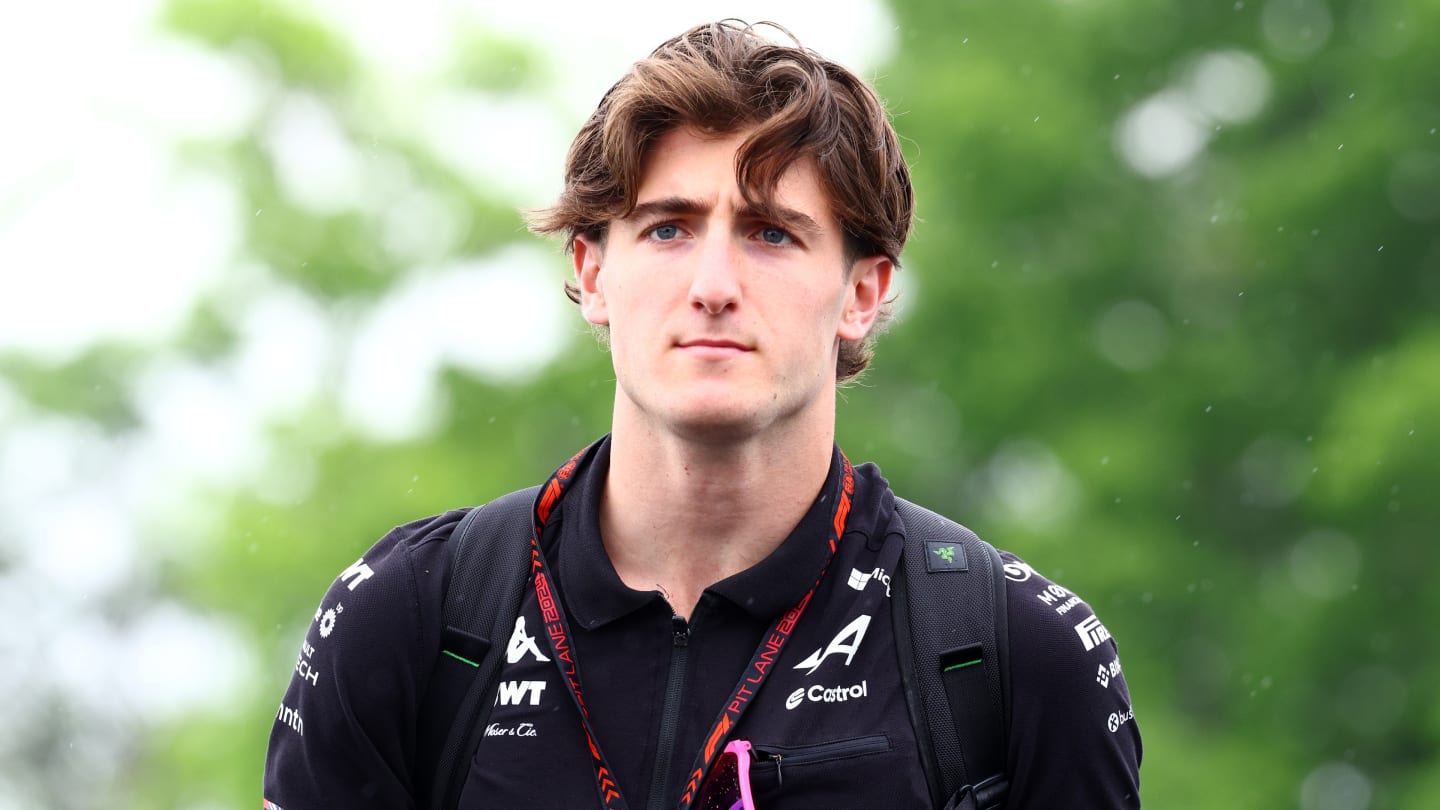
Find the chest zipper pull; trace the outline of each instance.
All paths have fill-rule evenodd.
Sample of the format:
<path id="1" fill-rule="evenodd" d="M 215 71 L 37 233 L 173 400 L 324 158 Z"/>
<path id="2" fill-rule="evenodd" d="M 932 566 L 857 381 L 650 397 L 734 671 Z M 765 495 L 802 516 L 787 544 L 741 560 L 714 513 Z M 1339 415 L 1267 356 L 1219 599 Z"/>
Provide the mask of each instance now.
<path id="1" fill-rule="evenodd" d="M 687 621 L 682 617 L 678 615 L 672 615 L 672 630 L 674 646 L 681 647 L 688 646 L 689 630 Z"/>
<path id="2" fill-rule="evenodd" d="M 783 758 L 783 754 L 777 753 L 765 752 L 752 749 L 757 760 L 769 760 L 774 762 L 776 772 L 777 788 L 783 787 L 783 774 L 781 764 Z"/>

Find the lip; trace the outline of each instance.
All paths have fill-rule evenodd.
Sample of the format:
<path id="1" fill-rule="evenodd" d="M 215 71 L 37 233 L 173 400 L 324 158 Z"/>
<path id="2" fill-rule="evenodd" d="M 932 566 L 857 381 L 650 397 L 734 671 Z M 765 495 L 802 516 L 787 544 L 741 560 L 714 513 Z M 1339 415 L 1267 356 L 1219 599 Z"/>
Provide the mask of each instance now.
<path id="1" fill-rule="evenodd" d="M 712 358 L 724 358 L 737 356 L 752 351 L 751 347 L 735 341 L 720 339 L 696 339 L 679 342 L 676 346 L 694 356 Z"/>

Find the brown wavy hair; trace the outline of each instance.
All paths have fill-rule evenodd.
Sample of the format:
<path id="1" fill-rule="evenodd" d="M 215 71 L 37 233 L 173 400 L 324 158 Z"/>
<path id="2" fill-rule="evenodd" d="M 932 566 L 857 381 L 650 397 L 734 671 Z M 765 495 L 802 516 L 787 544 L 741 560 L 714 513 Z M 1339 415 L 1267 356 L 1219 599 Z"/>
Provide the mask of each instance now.
<path id="1" fill-rule="evenodd" d="M 698 26 L 660 45 L 649 57 L 639 62 L 609 90 L 574 139 L 567 157 L 564 188 L 555 206 L 528 213 L 530 228 L 539 234 L 564 234 L 566 252 L 572 251 L 577 235 L 603 243 L 611 221 L 624 218 L 634 209 L 649 148 L 672 129 L 686 126 L 717 135 L 752 129 L 736 155 L 737 182 L 748 203 L 763 202 L 771 196 L 787 169 L 798 160 L 812 160 L 833 212 L 844 231 L 846 266 L 864 256 L 885 255 L 898 267 L 899 256 L 910 231 L 914 205 L 910 175 L 888 115 L 874 89 L 850 71 L 804 47 L 782 27 L 772 23 L 758 23 L 784 33 L 794 44 L 779 44 L 759 36 L 755 27 L 735 19 Z M 865 339 L 841 342 L 836 378 L 843 383 L 857 377 L 871 361 L 874 342 L 891 315 L 888 301 Z M 565 292 L 578 303 L 579 289 L 569 280 Z"/>

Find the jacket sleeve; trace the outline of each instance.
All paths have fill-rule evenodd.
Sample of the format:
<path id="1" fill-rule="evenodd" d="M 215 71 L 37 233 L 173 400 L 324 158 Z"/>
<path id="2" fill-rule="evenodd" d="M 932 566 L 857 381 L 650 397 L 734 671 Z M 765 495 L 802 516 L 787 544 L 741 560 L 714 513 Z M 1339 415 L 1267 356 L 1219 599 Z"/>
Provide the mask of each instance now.
<path id="1" fill-rule="evenodd" d="M 267 751 L 263 789 L 266 808 L 293 810 L 350 807 L 414 808 L 417 714 L 439 645 L 443 584 L 449 561 L 445 542 L 464 512 L 453 512 L 396 528 L 336 577 L 315 611 L 297 655 L 291 680 L 277 709 Z"/>
<path id="2" fill-rule="evenodd" d="M 1115 641 L 1090 606 L 1075 594 L 1040 575 L 1016 556 L 1001 552 L 1006 568 L 1012 707 L 1008 753 L 1011 778 L 1009 810 L 1034 810 L 1061 807 L 1078 810 L 1140 807 L 1139 782 L 1142 743 Z"/>

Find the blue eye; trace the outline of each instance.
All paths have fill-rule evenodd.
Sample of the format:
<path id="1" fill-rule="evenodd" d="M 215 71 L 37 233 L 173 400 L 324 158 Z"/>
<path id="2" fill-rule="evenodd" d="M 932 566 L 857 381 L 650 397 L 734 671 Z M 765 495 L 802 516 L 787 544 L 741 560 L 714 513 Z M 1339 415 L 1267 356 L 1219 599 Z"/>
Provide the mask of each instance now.
<path id="1" fill-rule="evenodd" d="M 664 224 L 651 229 L 650 233 L 652 237 L 660 241 L 669 241 L 675 239 L 679 234 L 678 227 L 672 224 Z"/>
<path id="2" fill-rule="evenodd" d="M 760 239 L 767 244 L 777 245 L 788 244 L 791 240 L 790 235 L 782 229 L 773 226 L 763 228 L 759 233 Z"/>

